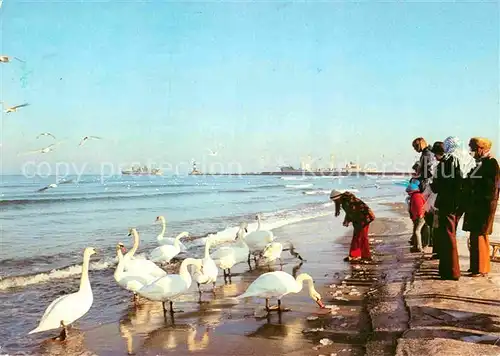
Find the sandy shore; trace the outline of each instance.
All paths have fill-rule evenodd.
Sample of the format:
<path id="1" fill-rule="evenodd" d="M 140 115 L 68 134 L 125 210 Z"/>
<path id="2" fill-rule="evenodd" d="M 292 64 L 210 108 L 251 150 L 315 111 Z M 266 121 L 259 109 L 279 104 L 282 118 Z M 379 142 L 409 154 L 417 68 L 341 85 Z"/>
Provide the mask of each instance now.
<path id="1" fill-rule="evenodd" d="M 208 291 L 200 297 L 193 285 L 192 292 L 175 304 L 185 312 L 174 315 L 175 319 L 164 319 L 160 303 L 144 302 L 136 309 L 128 298 L 123 301 L 129 306 L 117 322 L 79 330 L 78 325 L 71 332 L 71 338 L 63 343 L 48 341 L 42 342 L 35 354 L 116 355 L 135 354 L 140 355 L 189 354 L 193 352 L 202 355 L 324 355 L 365 355 L 367 341 L 371 338 L 373 329 L 364 296 L 378 281 L 380 264 L 351 265 L 341 261 L 347 253 L 350 237 L 338 236 L 338 225 L 342 223 L 332 215 L 282 227 L 274 231 L 281 241 L 291 241 L 307 262 L 302 263 L 285 252 L 283 270 L 295 275 L 304 272 L 308 273 L 314 278 L 316 287 L 326 305 L 336 305 L 333 311 L 318 308 L 304 289 L 300 294 L 286 296 L 283 300 L 283 305 L 293 310 L 281 315 L 274 313 L 267 317 L 256 316 L 256 308 L 263 306 L 263 300 L 251 299 L 235 304 L 231 297 L 238 295 L 259 275 L 268 271 L 268 266 L 249 271 L 248 265 L 239 265 L 233 269 L 232 284 L 223 284 L 222 277 L 214 295 Z M 402 219 L 380 219 L 372 224 L 371 232 L 375 250 L 383 250 L 382 246 L 392 239 L 400 242 L 408 238 L 401 235 L 408 228 Z M 277 270 L 281 266 L 275 265 L 270 270 Z"/>

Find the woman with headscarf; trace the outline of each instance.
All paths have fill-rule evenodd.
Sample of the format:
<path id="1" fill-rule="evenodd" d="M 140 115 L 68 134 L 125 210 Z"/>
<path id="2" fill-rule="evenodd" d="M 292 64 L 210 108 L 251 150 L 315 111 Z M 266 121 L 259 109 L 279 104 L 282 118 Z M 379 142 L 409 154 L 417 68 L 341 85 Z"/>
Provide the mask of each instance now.
<path id="1" fill-rule="evenodd" d="M 420 191 L 424 192 L 429 183 L 432 176 L 432 167 L 433 159 L 432 155 L 431 148 L 423 137 L 418 137 L 412 141 L 412 146 L 417 153 L 420 153 L 420 157 L 418 163 L 418 174 L 415 178 L 420 181 Z"/>
<path id="2" fill-rule="evenodd" d="M 460 149 L 460 142 L 458 138 L 454 137 L 447 137 L 442 145 L 436 145 L 433 149 L 436 158 L 439 162 L 431 186 L 432 191 L 437 194 L 435 206 L 438 212 L 438 225 L 437 232 L 439 263 L 439 272 L 441 279 L 450 280 L 458 280 L 460 277 L 460 269 L 456 238 L 456 231 L 459 220 L 463 214 L 462 207 L 462 192 L 464 181 L 471 163 L 471 159 L 470 155 L 464 155 L 464 151 Z"/>
<path id="3" fill-rule="evenodd" d="M 339 216 L 341 208 L 345 211 L 345 216 L 343 226 L 348 227 L 351 222 L 354 229 L 349 254 L 343 261 L 347 261 L 371 260 L 371 256 L 369 244 L 368 233 L 370 223 L 374 221 L 375 217 L 374 214 L 367 204 L 350 192 L 343 192 L 333 189 L 330 194 L 330 200 L 335 203 L 335 217 Z"/>
<path id="4" fill-rule="evenodd" d="M 492 144 L 489 139 L 476 137 L 471 139 L 469 143 L 470 150 L 474 155 L 477 164 L 476 168 L 470 171 L 467 181 L 464 207 L 465 211 L 463 230 L 470 232 L 470 270 L 472 277 L 486 276 L 490 271 L 489 237 L 492 233 L 493 229 L 493 224 L 498 202 L 499 194 L 499 166 L 497 160 L 493 158 L 490 152 Z"/>

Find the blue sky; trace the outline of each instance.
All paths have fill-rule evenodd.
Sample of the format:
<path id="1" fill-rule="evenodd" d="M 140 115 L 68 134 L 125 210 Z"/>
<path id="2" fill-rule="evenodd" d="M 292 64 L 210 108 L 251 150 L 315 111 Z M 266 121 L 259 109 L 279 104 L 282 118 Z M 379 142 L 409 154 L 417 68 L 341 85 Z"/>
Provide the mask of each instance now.
<path id="1" fill-rule="evenodd" d="M 230 162 L 239 162 L 245 170 L 273 170 L 278 162 L 298 165 L 301 156 L 323 157 L 325 162 L 333 151 L 338 162 L 359 159 L 360 163 L 402 161 L 411 163 L 415 155 L 409 144 L 413 138 L 422 135 L 432 142 L 454 134 L 466 139 L 477 134 L 497 140 L 499 126 L 498 93 L 499 19 L 498 2 L 466 3 L 386 2 L 153 2 L 25 2 L 5 0 L 1 9 L 2 54 L 16 56 L 26 61 L 24 66 L 19 62 L 1 63 L 2 100 L 11 105 L 29 102 L 30 106 L 2 117 L 2 173 L 17 173 L 26 161 L 71 162 L 92 172 L 97 171 L 101 162 L 124 163 L 135 161 L 188 162 L 193 158 L 205 165 L 218 162 L 227 170 Z M 17 156 L 18 152 L 41 148 L 53 142 L 48 138 L 35 139 L 37 133 L 49 131 L 64 141 L 55 152 L 45 155 Z M 101 136 L 105 139 L 77 147 L 80 138 L 86 135 Z M 218 157 L 208 157 L 206 148 L 218 143 L 224 146 Z"/>

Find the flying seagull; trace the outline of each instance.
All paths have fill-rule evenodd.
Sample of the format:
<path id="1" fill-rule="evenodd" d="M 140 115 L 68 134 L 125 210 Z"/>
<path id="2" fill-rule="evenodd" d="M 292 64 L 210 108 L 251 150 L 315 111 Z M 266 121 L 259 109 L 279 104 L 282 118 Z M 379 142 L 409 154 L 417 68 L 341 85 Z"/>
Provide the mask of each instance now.
<path id="1" fill-rule="evenodd" d="M 55 139 L 57 138 L 52 134 L 49 132 L 44 132 L 42 133 L 41 133 L 36 137 L 37 139 L 42 136 L 49 136 Z"/>
<path id="2" fill-rule="evenodd" d="M 57 186 L 57 184 L 53 184 L 55 183 L 51 184 L 50 184 L 47 186 L 36 191 L 38 192 L 42 192 L 47 190 L 51 188 L 56 188 Z"/>
<path id="3" fill-rule="evenodd" d="M 24 103 L 24 104 L 18 105 L 11 107 L 9 107 L 3 111 L 7 114 L 9 113 L 18 111 L 19 108 L 25 107 L 29 105 L 28 103 Z M 2 105 L 6 103 L 3 102 L 0 102 Z"/>
<path id="4" fill-rule="evenodd" d="M 12 61 L 12 59 L 15 59 L 19 61 L 24 63 L 24 61 L 16 57 L 8 56 L 4 55 L 0 55 L 0 63 L 8 63 Z M 0 3 L 0 8 L 1 6 L 1 1 Z"/>
<path id="5" fill-rule="evenodd" d="M 23 155 L 39 153 L 48 153 L 54 151 L 55 147 L 61 142 L 54 144 L 52 144 L 50 145 L 41 149 L 40 149 L 19 154 L 17 155 Z"/>
<path id="6" fill-rule="evenodd" d="M 206 149 L 209 151 L 209 155 L 212 156 L 216 156 L 218 155 L 218 151 L 214 151 L 210 149 Z"/>
<path id="7" fill-rule="evenodd" d="M 82 146 L 85 142 L 86 141 L 92 139 L 98 139 L 98 140 L 102 139 L 101 137 L 93 136 L 86 136 L 84 137 L 83 137 L 79 144 L 79 146 Z"/>
<path id="8" fill-rule="evenodd" d="M 217 156 L 219 152 L 217 151 L 224 147 L 222 145 L 218 144 L 217 146 L 217 150 L 213 150 L 209 148 L 206 149 L 209 151 L 209 155 L 212 156 Z"/>

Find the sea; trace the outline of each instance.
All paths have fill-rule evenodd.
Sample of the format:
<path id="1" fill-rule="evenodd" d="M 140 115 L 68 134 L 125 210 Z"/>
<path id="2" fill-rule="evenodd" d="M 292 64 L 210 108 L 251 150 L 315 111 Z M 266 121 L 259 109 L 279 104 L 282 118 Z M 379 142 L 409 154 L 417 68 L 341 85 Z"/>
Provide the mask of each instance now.
<path id="1" fill-rule="evenodd" d="M 136 227 L 140 235 L 138 258 L 146 258 L 148 252 L 157 246 L 156 237 L 162 228 L 154 219 L 162 214 L 167 222 L 166 236 L 173 237 L 184 230 L 191 235 L 184 241 L 189 253 L 200 256 L 207 235 L 212 234 L 218 244 L 233 240 L 240 222 L 249 222 L 249 232 L 257 228 L 255 214 L 261 214 L 263 229 L 269 230 L 334 213 L 334 208 L 328 198 L 331 188 L 351 191 L 369 204 L 377 212 L 390 211 L 389 203 L 404 202 L 407 177 L 370 177 L 362 176 L 340 177 L 256 176 L 120 176 L 108 177 L 104 180 L 97 176 L 67 177 L 56 186 L 45 190 L 41 189 L 55 182 L 51 177 L 2 176 L 0 185 L 1 229 L 0 252 L 0 355 L 3 350 L 29 350 L 31 340 L 23 336 L 36 326 L 46 306 L 61 294 L 76 291 L 81 271 L 82 251 L 89 246 L 95 247 L 100 255 L 92 260 L 90 267 L 92 279 L 103 290 L 109 290 L 117 284 L 112 277 L 113 268 L 116 264 L 115 245 L 121 241 L 130 249 L 133 240 L 128 236 L 129 228 Z M 108 310 L 97 315 L 93 322 L 106 322 Z M 339 221 L 337 233 L 342 234 L 346 231 Z"/>

